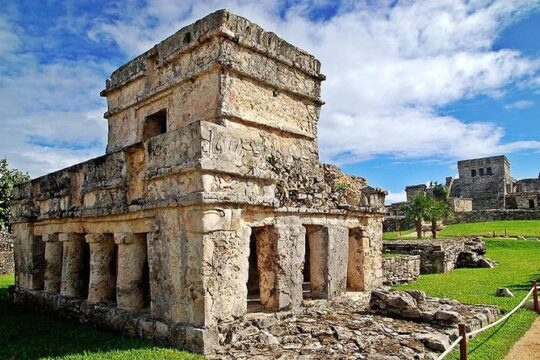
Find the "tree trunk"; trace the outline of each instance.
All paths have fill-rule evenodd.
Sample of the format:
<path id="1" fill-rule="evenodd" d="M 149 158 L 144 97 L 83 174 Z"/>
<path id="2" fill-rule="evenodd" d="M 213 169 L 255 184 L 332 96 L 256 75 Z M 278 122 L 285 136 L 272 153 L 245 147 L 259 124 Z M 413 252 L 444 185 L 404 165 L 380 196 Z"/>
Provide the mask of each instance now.
<path id="1" fill-rule="evenodd" d="M 437 238 L 437 220 L 433 219 L 432 218 L 431 225 L 432 238 L 435 239 Z"/>
<path id="2" fill-rule="evenodd" d="M 420 220 L 416 220 L 415 224 L 416 224 L 417 239 L 422 239 L 422 221 Z"/>

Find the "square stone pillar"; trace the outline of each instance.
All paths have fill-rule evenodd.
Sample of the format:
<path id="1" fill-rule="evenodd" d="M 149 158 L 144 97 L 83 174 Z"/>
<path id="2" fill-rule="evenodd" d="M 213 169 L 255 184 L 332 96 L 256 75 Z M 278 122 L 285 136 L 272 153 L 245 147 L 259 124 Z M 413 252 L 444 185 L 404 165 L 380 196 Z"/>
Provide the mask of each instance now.
<path id="1" fill-rule="evenodd" d="M 349 230 L 349 253 L 348 266 L 347 287 L 352 290 L 359 291 L 365 291 L 365 276 L 371 270 L 366 268 L 366 256 L 369 252 L 369 238 L 365 236 L 362 228 L 355 228 Z"/>
<path id="2" fill-rule="evenodd" d="M 365 249 L 364 250 L 365 257 L 364 262 L 364 291 L 372 290 L 382 286 L 383 282 L 382 259 L 382 218 L 367 218 L 367 226 L 365 226 L 363 233 Z"/>
<path id="3" fill-rule="evenodd" d="M 45 263 L 44 286 L 44 291 L 51 293 L 59 293 L 61 286 L 63 244 L 59 240 L 58 234 L 43 234 L 43 240 L 45 243 Z"/>
<path id="4" fill-rule="evenodd" d="M 86 285 L 87 287 L 86 274 L 88 264 L 85 264 L 85 252 L 84 247 L 85 243 L 83 234 L 75 233 L 59 233 L 59 239 L 63 244 L 63 264 L 62 269 L 61 292 L 62 295 L 77 297 L 81 297 L 87 292 Z"/>
<path id="5" fill-rule="evenodd" d="M 139 310 L 143 308 L 145 304 L 145 297 L 143 285 L 143 276 L 145 263 L 147 260 L 146 234 L 114 233 L 114 241 L 118 246 L 118 266 L 116 290 L 117 298 L 117 306 L 122 309 L 133 311 Z"/>
<path id="6" fill-rule="evenodd" d="M 306 229 L 300 222 L 287 219 L 273 226 L 264 227 L 257 240 L 258 258 L 258 264 L 260 279 L 261 303 L 266 309 L 279 310 L 284 310 L 300 306 L 303 299 L 302 285 L 303 281 L 303 267 L 305 252 L 305 237 Z"/>
<path id="7" fill-rule="evenodd" d="M 44 244 L 40 236 L 35 236 L 33 224 L 28 223 L 16 223 L 12 225 L 12 233 L 14 237 L 15 284 L 26 289 L 43 289 L 44 283 L 44 269 L 45 265 L 44 254 Z"/>
<path id="8" fill-rule="evenodd" d="M 348 229 L 340 226 L 328 225 L 310 233 L 308 239 L 310 247 L 310 271 L 311 293 L 312 297 L 330 299 L 339 296 L 346 292 L 347 282 L 348 248 Z"/>
<path id="9" fill-rule="evenodd" d="M 90 271 L 88 293 L 88 301 L 93 302 L 102 302 L 114 300 L 114 294 L 116 286 L 116 262 L 114 250 L 114 239 L 112 234 L 87 234 L 85 237 L 90 249 Z"/>

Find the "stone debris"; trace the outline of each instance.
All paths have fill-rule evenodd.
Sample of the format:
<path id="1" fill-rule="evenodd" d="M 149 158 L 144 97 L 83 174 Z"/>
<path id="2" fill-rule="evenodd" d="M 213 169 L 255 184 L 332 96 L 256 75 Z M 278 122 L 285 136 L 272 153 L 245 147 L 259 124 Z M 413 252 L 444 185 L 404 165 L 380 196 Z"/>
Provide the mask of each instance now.
<path id="1" fill-rule="evenodd" d="M 456 324 L 463 321 L 467 317 L 466 315 L 470 308 L 470 305 L 464 305 L 454 300 L 448 299 L 442 299 L 427 297 L 423 292 L 417 291 L 393 291 L 380 289 L 372 291 L 370 306 L 389 316 L 399 318 L 408 319 L 442 325 L 452 324 Z M 487 317 L 486 321 L 492 321 L 498 313 L 497 307 L 489 307 L 485 306 L 479 312 Z M 472 320 L 472 325 L 480 325 L 481 321 Z"/>
<path id="2" fill-rule="evenodd" d="M 452 300 L 431 298 L 419 291 L 401 292 L 382 290 L 372 292 L 370 308 L 367 298 L 356 300 L 346 297 L 327 303 L 316 301 L 305 301 L 305 310 L 300 314 L 250 314 L 251 318 L 242 323 L 236 323 L 226 330 L 226 323 L 221 330 L 224 334 L 220 341 L 223 347 L 208 359 L 418 359 L 435 358 L 437 353 L 443 352 L 457 336 L 456 320 L 465 321 L 470 329 L 475 329 L 495 320 L 498 308 L 464 305 Z"/>
<path id="3" fill-rule="evenodd" d="M 486 258 L 482 258 L 478 260 L 477 265 L 480 268 L 494 268 L 496 263 L 491 260 Z"/>
<path id="4" fill-rule="evenodd" d="M 507 288 L 498 288 L 496 292 L 496 296 L 501 297 L 511 297 L 511 298 L 515 297 L 513 293 Z"/>

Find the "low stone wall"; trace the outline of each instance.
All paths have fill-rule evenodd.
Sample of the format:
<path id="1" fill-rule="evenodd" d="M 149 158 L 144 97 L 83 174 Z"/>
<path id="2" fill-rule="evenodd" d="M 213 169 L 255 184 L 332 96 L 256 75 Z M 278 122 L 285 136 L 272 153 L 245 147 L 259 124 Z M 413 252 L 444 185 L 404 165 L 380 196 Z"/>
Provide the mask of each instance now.
<path id="1" fill-rule="evenodd" d="M 13 242 L 13 238 L 10 234 L 6 232 L 0 231 L 0 274 L 14 274 L 14 261 Z"/>
<path id="2" fill-rule="evenodd" d="M 454 214 L 454 218 L 447 222 L 450 224 L 455 223 L 461 223 L 480 222 L 491 221 L 514 220 L 535 220 L 540 219 L 540 209 L 533 210 L 517 209 L 499 209 L 495 210 L 477 210 L 468 212 L 456 213 Z"/>
<path id="3" fill-rule="evenodd" d="M 10 291 L 10 303 L 37 311 L 53 313 L 60 317 L 120 333 L 132 337 L 138 337 L 181 348 L 193 352 L 206 353 L 205 348 L 211 347 L 212 342 L 217 343 L 218 335 L 210 329 L 201 329 L 179 324 L 172 324 L 151 318 L 150 314 L 143 312 L 132 312 L 120 309 L 115 306 L 104 303 L 92 303 L 81 299 L 11 286 Z"/>
<path id="4" fill-rule="evenodd" d="M 420 257 L 420 271 L 422 274 L 439 273 L 445 273 L 451 271 L 457 266 L 469 267 L 473 266 L 471 262 L 474 260 L 478 261 L 485 252 L 485 244 L 482 238 L 474 237 L 476 238 L 450 239 L 424 240 L 416 240 L 406 241 L 402 240 L 394 241 L 387 241 L 383 242 L 383 253 L 393 253 L 411 255 L 416 255 Z M 477 256 L 467 256 L 467 262 L 460 264 L 460 259 L 464 258 L 463 254 L 473 254 Z"/>
<path id="5" fill-rule="evenodd" d="M 421 263 L 419 255 L 399 255 L 393 257 L 383 258 L 383 282 L 387 285 L 396 285 L 398 284 L 416 281 L 420 273 L 420 265 Z"/>

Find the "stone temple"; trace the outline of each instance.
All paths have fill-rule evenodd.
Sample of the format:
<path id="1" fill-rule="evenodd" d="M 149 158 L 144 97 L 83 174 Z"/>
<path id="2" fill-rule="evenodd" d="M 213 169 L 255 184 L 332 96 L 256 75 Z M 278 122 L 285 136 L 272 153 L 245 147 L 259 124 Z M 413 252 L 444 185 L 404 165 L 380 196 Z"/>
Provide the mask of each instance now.
<path id="1" fill-rule="evenodd" d="M 353 291 L 371 290 L 382 285 L 381 249 L 385 191 L 369 187 L 363 178 L 344 175 L 337 167 L 319 163 L 317 136 L 322 76 L 319 60 L 243 18 L 222 10 L 189 25 L 113 72 L 101 95 L 107 98 L 108 142 L 106 155 L 32 180 L 16 188 L 12 204 L 16 282 L 11 291 L 11 302 L 51 312 L 86 323 L 208 354 L 218 347 L 221 328 L 242 320 L 248 313 L 292 311 L 301 307 L 304 298 L 331 299 Z"/>

